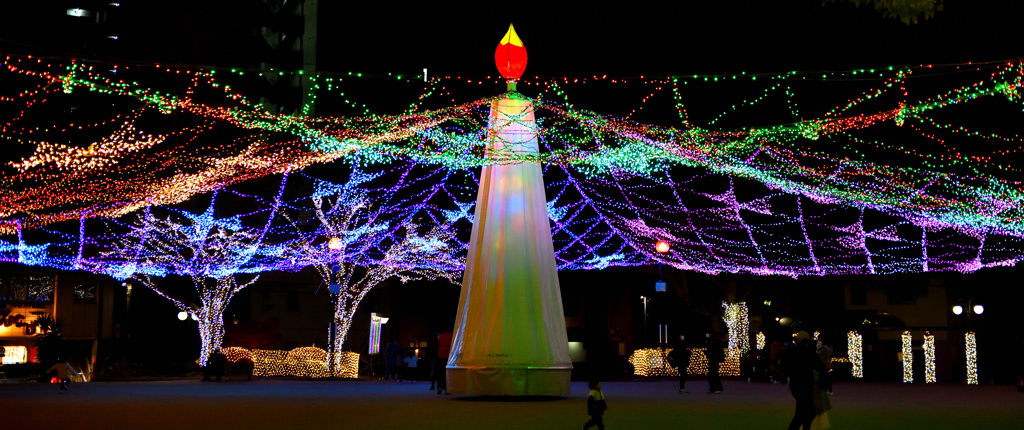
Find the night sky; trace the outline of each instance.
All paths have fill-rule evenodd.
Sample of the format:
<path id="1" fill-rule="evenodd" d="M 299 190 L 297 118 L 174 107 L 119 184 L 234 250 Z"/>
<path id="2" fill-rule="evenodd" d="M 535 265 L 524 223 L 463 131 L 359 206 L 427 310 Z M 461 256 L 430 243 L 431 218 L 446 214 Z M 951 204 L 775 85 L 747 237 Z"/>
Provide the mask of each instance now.
<path id="1" fill-rule="evenodd" d="M 890 65 L 1000 60 L 1020 57 L 1019 32 L 1014 22 L 1024 13 L 1024 4 L 1012 1 L 944 1 L 944 9 L 928 20 L 909 26 L 869 8 L 845 3 L 822 4 L 821 0 L 770 0 L 760 1 L 668 2 L 628 2 L 615 7 L 603 7 L 594 2 L 456 2 L 440 6 L 424 2 L 319 2 L 318 68 L 325 70 L 414 73 L 425 67 L 443 74 L 474 76 L 494 75 L 493 50 L 511 22 L 529 50 L 527 76 L 650 75 L 756 72 L 877 67 Z M 184 1 L 124 1 L 108 15 L 120 38 L 100 47 L 75 47 L 83 38 L 79 30 L 62 22 L 64 8 L 91 2 L 50 2 L 46 4 L 13 5 L 0 19 L 0 34 L 6 50 L 19 45 L 69 53 L 110 53 L 114 58 L 236 66 L 252 53 L 243 41 L 253 35 L 247 22 L 262 13 L 262 2 L 238 0 L 211 2 L 188 0 Z"/>

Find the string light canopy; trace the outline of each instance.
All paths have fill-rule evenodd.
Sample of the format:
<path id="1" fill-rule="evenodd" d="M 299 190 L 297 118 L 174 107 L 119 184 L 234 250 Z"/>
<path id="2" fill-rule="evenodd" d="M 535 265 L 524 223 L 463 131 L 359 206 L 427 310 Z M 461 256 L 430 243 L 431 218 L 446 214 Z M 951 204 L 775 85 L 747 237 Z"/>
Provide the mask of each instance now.
<path id="1" fill-rule="evenodd" d="M 539 93 L 534 103 L 540 125 L 541 153 L 483 154 L 487 99 L 448 103 L 445 97 L 497 78 L 436 76 L 420 87 L 408 110 L 399 114 L 315 118 L 267 113 L 235 88 L 253 71 L 181 69 L 150 65 L 97 66 L 87 62 L 0 55 L 13 83 L 0 100 L 13 115 L 0 124 L 0 135 L 27 154 L 0 172 L 0 261 L 73 268 L 90 259 L 90 220 L 115 219 L 146 207 L 175 204 L 249 180 L 293 172 L 329 162 L 399 171 L 409 164 L 446 173 L 433 176 L 447 201 L 431 204 L 436 216 L 460 216 L 471 208 L 476 167 L 498 163 L 543 162 L 559 269 L 584 269 L 661 263 L 711 273 L 725 271 L 792 276 L 974 270 L 1015 264 L 1022 259 L 1024 224 L 1019 202 L 1024 198 L 1011 155 L 1020 153 L 1022 139 L 1009 131 L 973 126 L 957 114 L 982 99 L 1020 111 L 1021 62 L 902 67 L 821 72 L 616 78 L 607 76 L 543 78 L 527 83 Z M 568 89 L 585 85 L 605 89 L 644 87 L 641 109 L 615 116 L 588 111 L 571 102 Z M 70 122 L 44 116 L 46 106 L 63 106 L 84 101 L 112 101 L 117 107 Z M 314 74 L 311 78 L 323 84 L 318 97 L 341 97 L 345 87 L 368 78 L 355 74 Z M 635 122 L 662 99 L 678 119 L 676 126 Z M 823 109 L 798 104 L 800 91 L 829 95 L 832 87 L 840 100 Z M 701 91 L 740 95 L 740 100 L 723 104 L 699 98 Z M 649 244 L 657 239 L 672 244 L 668 253 L 652 253 Z M 89 141 L 62 143 L 71 130 Z M 915 136 L 927 145 L 914 147 L 898 143 Z M 899 155 L 900 164 L 880 161 L 879 155 Z M 418 80 L 390 75 L 396 85 Z M 968 85 L 948 85 L 954 79 L 970 79 Z M 269 258 L 263 269 L 284 264 Z"/>

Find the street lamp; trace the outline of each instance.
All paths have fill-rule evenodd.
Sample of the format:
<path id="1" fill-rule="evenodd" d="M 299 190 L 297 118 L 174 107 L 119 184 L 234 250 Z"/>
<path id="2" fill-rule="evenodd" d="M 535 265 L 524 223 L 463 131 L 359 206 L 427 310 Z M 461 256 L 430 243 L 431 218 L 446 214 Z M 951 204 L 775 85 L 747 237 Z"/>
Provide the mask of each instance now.
<path id="1" fill-rule="evenodd" d="M 956 316 L 965 315 L 968 330 L 970 330 L 970 325 L 971 315 L 979 315 L 983 314 L 985 309 L 982 304 L 973 304 L 973 297 L 967 301 L 967 306 L 964 306 L 957 304 L 952 307 L 952 311 Z"/>
<path id="2" fill-rule="evenodd" d="M 973 297 L 967 301 L 966 308 L 958 304 L 953 306 L 952 310 L 955 315 L 966 314 L 966 331 L 964 336 L 966 360 L 967 384 L 974 385 L 978 385 L 977 362 L 977 342 L 976 333 L 971 330 L 971 315 L 981 315 L 984 311 L 984 306 L 980 304 L 973 304 Z"/>
<path id="3" fill-rule="evenodd" d="M 187 320 L 189 316 L 188 312 L 182 311 L 181 311 L 177 313 L 177 317 L 179 321 L 183 321 Z"/>
<path id="4" fill-rule="evenodd" d="M 663 268 L 664 264 L 662 260 L 659 259 L 659 281 L 656 282 L 655 289 L 656 292 L 666 292 L 666 284 L 664 280 Z M 668 344 L 668 333 L 667 324 L 659 324 L 658 325 L 659 336 L 658 336 L 660 344 Z M 655 244 L 655 249 L 659 254 L 666 255 L 670 250 L 670 244 L 663 240 L 658 240 Z M 645 332 L 646 330 L 646 299 L 645 301 Z M 664 299 L 658 299 L 659 301 Z M 661 321 L 659 317 L 659 322 Z"/>

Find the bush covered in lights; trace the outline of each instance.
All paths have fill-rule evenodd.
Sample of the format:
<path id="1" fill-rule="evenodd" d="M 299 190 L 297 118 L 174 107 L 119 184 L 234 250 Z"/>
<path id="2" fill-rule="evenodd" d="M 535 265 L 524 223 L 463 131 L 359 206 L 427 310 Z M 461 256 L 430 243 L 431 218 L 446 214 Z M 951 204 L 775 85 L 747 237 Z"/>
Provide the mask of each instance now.
<path id="1" fill-rule="evenodd" d="M 633 366 L 635 376 L 648 377 L 679 376 L 678 371 L 669 365 L 667 357 L 672 348 L 665 349 L 659 348 L 636 349 L 628 360 Z M 708 370 L 708 364 L 704 348 L 688 348 L 691 352 L 691 357 L 687 372 L 691 375 L 706 375 Z M 721 376 L 740 376 L 739 355 L 731 354 L 726 350 L 725 361 L 721 363 L 719 372 Z"/>
<path id="2" fill-rule="evenodd" d="M 222 350 L 225 355 L 230 366 L 250 360 L 253 365 L 253 376 L 291 376 L 315 378 L 335 377 L 350 378 L 358 378 L 359 354 L 354 352 L 342 352 L 337 354 L 337 360 L 340 370 L 333 375 L 330 374 L 327 364 L 328 354 L 325 350 L 314 347 L 300 347 L 290 351 L 276 350 L 250 350 L 239 347 L 229 347 Z"/>

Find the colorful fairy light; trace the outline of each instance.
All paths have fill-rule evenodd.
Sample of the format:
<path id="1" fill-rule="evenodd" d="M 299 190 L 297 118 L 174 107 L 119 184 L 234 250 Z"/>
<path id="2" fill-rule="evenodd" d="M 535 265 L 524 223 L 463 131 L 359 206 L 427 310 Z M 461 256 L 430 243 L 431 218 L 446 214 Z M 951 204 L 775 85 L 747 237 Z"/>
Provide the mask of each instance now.
<path id="1" fill-rule="evenodd" d="M 965 110 L 974 100 L 995 97 L 1019 104 L 1022 68 L 1020 61 L 895 69 L 627 78 L 609 76 L 545 78 L 520 83 L 541 93 L 535 103 L 545 152 L 485 157 L 479 149 L 489 99 L 451 102 L 467 86 L 502 79 L 487 77 L 432 77 L 424 88 L 417 82 L 409 111 L 396 115 L 365 115 L 364 117 L 272 115 L 233 89 L 246 70 L 188 70 L 137 64 L 118 68 L 117 76 L 84 62 L 4 56 L 2 73 L 10 74 L 17 83 L 0 97 L 14 114 L 0 123 L 0 137 L 32 149 L 33 156 L 14 162 L 24 170 L 0 173 L 0 260 L 55 267 L 77 267 L 89 254 L 76 252 L 82 246 L 107 246 L 41 228 L 61 221 L 91 222 L 126 215 L 145 207 L 178 203 L 235 183 L 335 161 L 363 168 L 404 162 L 453 173 L 435 190 L 476 180 L 466 169 L 496 163 L 545 162 L 560 269 L 578 269 L 665 263 L 686 270 L 786 275 L 879 274 L 923 271 L 970 271 L 1014 264 L 1024 258 L 1020 183 L 1006 176 L 1024 172 L 1005 155 L 1020 153 L 1021 138 L 935 118 L 952 105 Z M 569 90 L 579 85 L 623 88 L 642 85 L 643 107 L 627 113 L 635 119 L 651 111 L 650 94 L 671 90 L 682 129 L 636 122 L 582 110 L 569 103 Z M 803 82 L 864 81 L 863 95 L 843 99 L 835 107 L 817 116 L 797 107 Z M 38 119 L 36 105 L 78 103 L 83 94 L 130 107 L 105 117 L 57 124 L 52 118 Z M 726 84 L 743 99 L 703 119 L 693 114 L 702 101 L 691 88 L 711 88 L 721 96 Z M 365 105 L 343 98 L 344 85 L 357 85 L 358 74 L 316 74 L 325 96 L 338 97 L 353 107 Z M 759 116 L 758 109 L 773 98 L 784 98 L 786 117 Z M 457 215 L 473 201 L 457 195 L 436 210 Z M 947 90 L 908 100 L 905 94 L 917 81 L 929 90 L 944 86 Z M 673 243 L 673 253 L 652 254 L 648 244 L 655 238 Z M 949 72 L 931 88 L 913 71 Z M 92 136 L 90 145 L 55 144 L 72 132 L 77 136 Z M 874 162 L 874 154 L 899 155 L 903 167 Z M 168 77 L 156 79 L 157 89 L 129 78 L 155 80 L 147 76 L 161 70 Z M 906 132 L 925 142 L 922 148 L 903 144 Z M 233 135 L 224 142 L 209 136 L 213 128 Z M 961 87 L 947 85 L 954 78 L 971 82 Z M 288 265 L 270 260 L 262 268 Z M 411 79 L 386 79 L 405 86 Z M 139 123 L 161 132 L 144 133 Z M 970 145 L 980 139 L 993 145 Z M 40 241 L 34 235 L 58 236 Z M 184 82 L 184 91 L 169 82 Z"/>
<path id="2" fill-rule="evenodd" d="M 189 312 L 198 322 L 201 342 L 200 365 L 205 367 L 208 355 L 222 344 L 224 333 L 223 312 L 233 296 L 259 279 L 259 273 L 248 275 L 246 282 L 240 282 L 237 276 L 246 275 L 245 268 L 268 245 L 263 241 L 275 216 L 286 181 L 282 181 L 276 201 L 262 228 L 244 228 L 238 218 L 218 218 L 214 216 L 217 198 L 215 193 L 206 211 L 200 214 L 175 210 L 164 219 L 148 209 L 139 215 L 126 234 L 115 235 L 109 250 L 102 252 L 102 257 L 85 265 L 95 272 L 103 273 L 118 279 L 135 280 L 176 305 L 181 312 Z M 169 273 L 173 273 L 189 277 L 199 298 L 199 304 L 191 304 L 175 297 L 162 287 L 155 278 Z"/>
<path id="3" fill-rule="evenodd" d="M 862 335 L 861 335 L 855 331 L 850 331 L 847 336 L 848 342 L 848 358 L 851 363 L 851 375 L 855 378 L 863 378 L 863 367 L 862 344 Z"/>
<path id="4" fill-rule="evenodd" d="M 756 345 L 758 350 L 762 350 L 765 349 L 766 345 L 766 337 L 763 332 L 759 331 L 756 336 Z"/>
<path id="5" fill-rule="evenodd" d="M 371 313 L 371 315 L 369 345 L 368 353 L 372 355 L 379 354 L 381 347 L 382 318 L 375 313 Z"/>
<path id="6" fill-rule="evenodd" d="M 972 385 L 978 385 L 977 360 L 977 351 L 976 336 L 973 331 L 968 331 L 965 335 L 966 368 L 967 376 L 967 384 Z"/>
<path id="7" fill-rule="evenodd" d="M 935 336 L 927 331 L 924 335 L 923 349 L 925 362 L 925 383 L 936 383 L 937 381 L 935 367 Z"/>
<path id="8" fill-rule="evenodd" d="M 904 331 L 901 336 L 902 344 L 901 358 L 903 370 L 903 383 L 913 383 L 913 361 L 912 338 L 912 334 L 908 331 Z"/>

